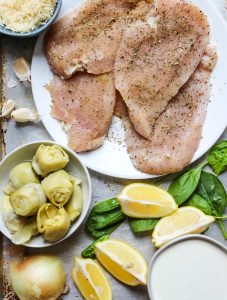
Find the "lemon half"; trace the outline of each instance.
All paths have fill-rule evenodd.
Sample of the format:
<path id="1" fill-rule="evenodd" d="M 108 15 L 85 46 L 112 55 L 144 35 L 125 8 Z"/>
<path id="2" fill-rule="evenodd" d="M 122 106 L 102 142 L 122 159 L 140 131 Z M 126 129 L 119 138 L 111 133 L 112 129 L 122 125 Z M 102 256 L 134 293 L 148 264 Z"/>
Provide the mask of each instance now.
<path id="1" fill-rule="evenodd" d="M 186 234 L 200 233 L 206 230 L 209 226 L 209 225 L 215 221 L 214 217 L 206 215 L 200 210 L 196 208 L 189 206 L 179 208 L 176 212 L 175 211 L 172 215 L 162 218 L 156 225 L 152 235 L 152 240 L 156 247 L 160 247 L 171 240 Z"/>
<path id="2" fill-rule="evenodd" d="M 85 300 L 112 300 L 112 290 L 110 284 L 103 271 L 99 264 L 95 260 L 89 259 L 83 259 L 75 256 L 74 265 L 72 271 L 72 275 L 74 282 L 78 288 Z"/>
<path id="3" fill-rule="evenodd" d="M 139 183 L 135 183 L 129 185 L 124 188 L 117 198 L 120 203 L 122 211 L 127 215 L 131 217 L 140 218 L 157 218 L 161 217 L 166 216 L 174 212 L 178 207 L 174 199 L 169 193 L 162 189 L 156 186 L 147 184 Z"/>
<path id="4" fill-rule="evenodd" d="M 101 264 L 116 278 L 120 281 L 128 285 L 135 286 L 147 283 L 147 269 L 148 269 L 146 261 L 142 255 L 136 250 L 126 243 L 116 240 L 111 239 L 104 241 L 95 243 L 95 253 L 96 257 Z"/>

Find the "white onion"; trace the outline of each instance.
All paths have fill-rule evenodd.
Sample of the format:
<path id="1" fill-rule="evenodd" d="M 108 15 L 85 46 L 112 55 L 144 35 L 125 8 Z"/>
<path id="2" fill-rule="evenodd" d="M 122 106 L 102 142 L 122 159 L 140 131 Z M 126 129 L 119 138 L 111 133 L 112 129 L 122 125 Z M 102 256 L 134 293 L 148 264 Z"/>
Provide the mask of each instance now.
<path id="1" fill-rule="evenodd" d="M 20 300 L 55 300 L 63 293 L 66 279 L 66 275 L 62 261 L 58 258 L 54 256 L 48 255 L 34 255 L 25 257 L 21 260 L 12 260 L 10 264 L 10 278 L 12 287 L 14 291 Z"/>

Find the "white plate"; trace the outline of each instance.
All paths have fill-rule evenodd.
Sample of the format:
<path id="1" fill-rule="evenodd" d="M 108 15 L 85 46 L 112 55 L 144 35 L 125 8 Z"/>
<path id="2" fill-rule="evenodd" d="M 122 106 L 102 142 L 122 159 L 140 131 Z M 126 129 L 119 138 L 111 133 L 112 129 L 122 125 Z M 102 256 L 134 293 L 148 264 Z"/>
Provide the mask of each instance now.
<path id="1" fill-rule="evenodd" d="M 211 42 L 217 46 L 217 51 L 219 56 L 217 64 L 213 72 L 211 81 L 212 85 L 211 100 L 208 107 L 208 111 L 203 130 L 202 136 L 203 136 L 198 149 L 195 154 L 192 161 L 194 161 L 203 155 L 216 141 L 220 136 L 226 127 L 227 123 L 226 113 L 227 105 L 227 78 L 226 74 L 227 66 L 227 25 L 223 18 L 216 8 L 207 0 L 193 0 L 192 2 L 198 5 L 207 15 L 211 26 Z M 115 177 L 131 179 L 142 179 L 156 177 L 142 173 L 135 169 L 128 155 L 124 140 L 124 132 L 119 119 L 114 117 L 108 138 L 105 141 L 103 146 L 96 150 L 85 153 L 78 154 L 79 157 L 86 166 L 98 172 Z M 43 34 L 37 41 L 33 55 L 32 66 L 32 87 L 35 103 L 40 114 L 45 127 L 54 140 L 64 145 L 68 145 L 66 135 L 61 126 L 60 122 L 51 117 L 50 113 L 51 107 L 51 98 L 49 93 L 44 86 L 51 81 L 53 75 L 51 71 L 43 51 Z M 69 0 L 63 2 L 62 9 L 59 18 L 67 12 L 76 8 L 84 1 L 82 0 Z"/>

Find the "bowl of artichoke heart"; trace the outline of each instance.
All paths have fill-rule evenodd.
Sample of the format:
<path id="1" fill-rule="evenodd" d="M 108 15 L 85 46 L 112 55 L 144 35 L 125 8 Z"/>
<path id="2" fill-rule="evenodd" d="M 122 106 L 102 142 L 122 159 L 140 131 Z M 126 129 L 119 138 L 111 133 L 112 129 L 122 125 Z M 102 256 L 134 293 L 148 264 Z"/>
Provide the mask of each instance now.
<path id="1" fill-rule="evenodd" d="M 0 33 L 11 36 L 16 37 L 30 37 L 35 36 L 39 34 L 45 30 L 54 22 L 58 15 L 62 4 L 62 0 L 0 0 Z"/>
<path id="2" fill-rule="evenodd" d="M 1 210 L 0 219 L 0 229 L 4 235 L 8 237 L 14 244 L 23 245 L 36 248 L 49 246 L 64 240 L 76 231 L 87 215 L 91 200 L 91 185 L 89 173 L 86 168 L 80 161 L 75 153 L 69 149 L 52 142 L 43 141 L 31 143 L 18 148 L 4 158 L 0 165 L 0 206 Z"/>

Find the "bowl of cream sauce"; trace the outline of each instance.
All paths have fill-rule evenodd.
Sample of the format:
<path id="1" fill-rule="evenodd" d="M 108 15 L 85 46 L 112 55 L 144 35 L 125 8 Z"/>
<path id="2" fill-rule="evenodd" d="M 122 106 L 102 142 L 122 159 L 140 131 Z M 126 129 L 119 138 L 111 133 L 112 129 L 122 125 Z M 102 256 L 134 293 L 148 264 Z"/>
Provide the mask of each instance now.
<path id="1" fill-rule="evenodd" d="M 150 262 L 148 276 L 148 291 L 151 300 L 220 300 L 227 299 L 226 285 L 227 263 L 227 248 L 223 245 L 213 239 L 203 235 L 187 235 L 171 242 L 157 251 Z"/>

